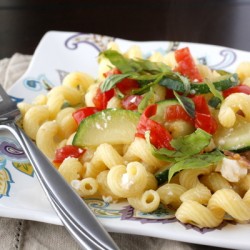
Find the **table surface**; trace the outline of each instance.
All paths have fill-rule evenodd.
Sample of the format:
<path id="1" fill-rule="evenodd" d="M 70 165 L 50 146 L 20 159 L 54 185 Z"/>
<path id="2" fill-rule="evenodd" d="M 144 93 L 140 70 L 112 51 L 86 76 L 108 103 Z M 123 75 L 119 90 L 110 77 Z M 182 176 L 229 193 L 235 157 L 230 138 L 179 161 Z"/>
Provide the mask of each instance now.
<path id="1" fill-rule="evenodd" d="M 43 35 L 50 30 L 73 31 L 106 35 L 132 40 L 157 40 L 180 41 L 194 42 L 220 45 L 250 51 L 250 34 L 248 25 L 250 25 L 250 0 L 125 0 L 116 1 L 112 0 L 35 0 L 0 0 L 0 58 L 9 57 L 16 52 L 27 54 L 32 54 Z"/>

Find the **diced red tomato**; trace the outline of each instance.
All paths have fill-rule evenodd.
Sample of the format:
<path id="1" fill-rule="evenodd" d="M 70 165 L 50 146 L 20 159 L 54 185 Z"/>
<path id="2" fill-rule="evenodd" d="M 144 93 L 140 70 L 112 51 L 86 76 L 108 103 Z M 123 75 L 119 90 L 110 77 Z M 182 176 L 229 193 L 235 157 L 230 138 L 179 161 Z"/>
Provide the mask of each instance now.
<path id="1" fill-rule="evenodd" d="M 239 86 L 232 87 L 228 89 L 223 91 L 223 97 L 225 98 L 230 95 L 234 93 L 244 93 L 250 95 L 250 87 L 246 85 L 237 85 Z"/>
<path id="2" fill-rule="evenodd" d="M 100 110 L 106 109 L 107 108 L 107 104 L 110 99 L 115 95 L 115 93 L 114 89 L 111 89 L 107 91 L 103 92 L 102 92 L 100 88 L 98 88 L 97 92 L 94 98 L 93 97 L 93 102 L 96 108 Z"/>
<path id="3" fill-rule="evenodd" d="M 165 99 L 171 99 L 175 98 L 174 91 L 171 89 L 166 88 L 166 92 Z"/>
<path id="4" fill-rule="evenodd" d="M 193 123 L 193 120 L 184 109 L 181 105 L 177 104 L 175 105 L 171 105 L 168 107 L 167 107 L 165 115 L 165 120 L 168 121 L 172 122 L 178 120 L 183 120 L 188 122 Z"/>
<path id="5" fill-rule="evenodd" d="M 208 105 L 204 96 L 200 95 L 193 97 L 193 99 L 195 106 L 195 126 L 196 128 L 200 128 L 207 132 L 207 133 L 214 134 L 216 131 L 218 126 L 216 121 L 214 117 L 212 115 L 209 109 Z"/>
<path id="6" fill-rule="evenodd" d="M 56 150 L 55 157 L 53 161 L 55 163 L 61 163 L 68 157 L 79 158 L 85 151 L 85 150 L 72 145 L 67 145 L 63 147 Z"/>
<path id="7" fill-rule="evenodd" d="M 116 86 L 120 91 L 122 93 L 126 95 L 131 93 L 131 90 L 139 88 L 139 84 L 136 80 L 127 78 L 123 79 L 123 80 L 116 84 Z M 109 71 L 105 73 L 104 74 L 105 77 L 109 77 L 109 76 L 117 74 L 121 74 L 122 73 L 119 69 L 115 68 L 114 68 Z"/>
<path id="8" fill-rule="evenodd" d="M 138 106 L 143 98 L 143 96 L 139 95 L 130 95 L 126 97 L 122 100 L 122 107 L 127 110 L 137 110 L 138 108 Z"/>
<path id="9" fill-rule="evenodd" d="M 103 74 L 105 78 L 106 78 L 112 75 L 121 74 L 122 72 L 117 68 L 113 68 Z"/>
<path id="10" fill-rule="evenodd" d="M 171 135 L 162 125 L 155 121 L 149 118 L 152 116 L 156 113 L 157 108 L 157 104 L 153 104 L 149 106 L 145 109 L 145 110 L 141 116 L 139 123 L 137 127 L 137 131 L 136 136 L 138 137 L 145 138 L 145 133 L 146 131 L 150 131 L 150 142 L 157 148 L 166 148 L 172 150 L 173 150 L 172 145 L 171 147 L 170 141 L 172 140 L 172 136 Z"/>
<path id="11" fill-rule="evenodd" d="M 98 108 L 94 107 L 84 107 L 82 108 L 81 108 L 75 111 L 72 115 L 74 119 L 77 123 L 78 125 L 80 124 L 82 120 L 91 115 L 98 112 L 99 111 L 101 111 Z"/>
<path id="12" fill-rule="evenodd" d="M 175 58 L 178 65 L 175 70 L 181 74 L 187 77 L 192 81 L 196 81 L 201 82 L 204 80 L 198 70 L 197 66 L 196 66 L 193 58 L 188 47 L 186 47 L 175 51 Z"/>

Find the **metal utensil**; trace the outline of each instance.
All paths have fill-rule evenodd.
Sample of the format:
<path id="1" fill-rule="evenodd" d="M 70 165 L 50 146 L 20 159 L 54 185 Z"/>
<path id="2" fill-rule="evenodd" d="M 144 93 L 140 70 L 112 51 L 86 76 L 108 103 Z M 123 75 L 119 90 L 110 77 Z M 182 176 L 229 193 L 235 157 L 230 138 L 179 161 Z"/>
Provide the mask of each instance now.
<path id="1" fill-rule="evenodd" d="M 20 114 L 20 113 L 16 105 L 7 94 L 0 84 L 0 130 L 6 129 L 13 134 L 23 149 L 34 168 L 36 174 L 48 198 L 62 222 L 68 230 L 80 245 L 80 246 L 90 250 L 99 249 L 112 250 L 119 249 L 113 240 L 104 228 L 98 221 L 89 208 L 85 203 L 66 182 L 47 158 L 36 146 L 29 138 L 20 127 L 16 125 L 15 121 Z"/>

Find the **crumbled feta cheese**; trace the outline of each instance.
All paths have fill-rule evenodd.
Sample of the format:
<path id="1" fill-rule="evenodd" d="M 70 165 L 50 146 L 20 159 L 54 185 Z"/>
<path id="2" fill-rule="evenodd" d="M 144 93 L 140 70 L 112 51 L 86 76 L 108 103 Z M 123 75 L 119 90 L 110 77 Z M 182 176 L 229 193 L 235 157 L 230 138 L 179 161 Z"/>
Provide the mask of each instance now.
<path id="1" fill-rule="evenodd" d="M 102 198 L 104 202 L 111 203 L 113 200 L 114 199 L 110 196 L 102 196 Z"/>
<path id="2" fill-rule="evenodd" d="M 79 190 L 80 189 L 80 185 L 81 181 L 77 180 L 73 180 L 71 181 L 71 185 L 75 190 Z"/>
<path id="3" fill-rule="evenodd" d="M 125 174 L 123 174 L 122 177 L 121 182 L 121 186 L 125 188 L 125 189 L 129 189 L 132 184 L 133 186 L 134 182 L 131 178 L 130 179 L 127 173 Z"/>
<path id="4" fill-rule="evenodd" d="M 237 182 L 247 174 L 247 168 L 243 166 L 241 166 L 239 162 L 236 160 L 231 159 L 224 157 L 221 164 L 216 168 L 216 169 L 217 172 L 221 172 L 221 175 L 226 179 L 231 182 Z"/>

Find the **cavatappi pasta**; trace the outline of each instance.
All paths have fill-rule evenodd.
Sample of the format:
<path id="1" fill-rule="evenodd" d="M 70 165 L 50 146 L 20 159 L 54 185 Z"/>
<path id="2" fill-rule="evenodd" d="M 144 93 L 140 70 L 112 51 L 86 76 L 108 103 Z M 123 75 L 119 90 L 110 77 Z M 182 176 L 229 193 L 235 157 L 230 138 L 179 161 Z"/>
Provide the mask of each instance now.
<path id="1" fill-rule="evenodd" d="M 33 103 L 19 103 L 24 130 L 56 167 L 59 172 L 81 197 L 100 197 L 109 202 L 118 202 L 125 199 L 134 208 L 146 213 L 154 212 L 161 204 L 176 211 L 175 216 L 181 223 L 189 223 L 199 227 L 216 227 L 229 218 L 239 223 L 247 223 L 250 219 L 250 176 L 248 154 L 250 147 L 250 110 L 250 63 L 244 62 L 237 68 L 235 74 L 211 69 L 207 66 L 200 64 L 192 57 L 188 47 L 170 52 L 165 55 L 156 52 L 146 59 L 137 45 L 122 53 L 116 43 L 111 43 L 106 51 L 100 54 L 98 75 L 96 79 L 83 72 L 73 72 L 67 75 L 60 86 L 55 87 L 46 95 L 38 96 Z"/>

